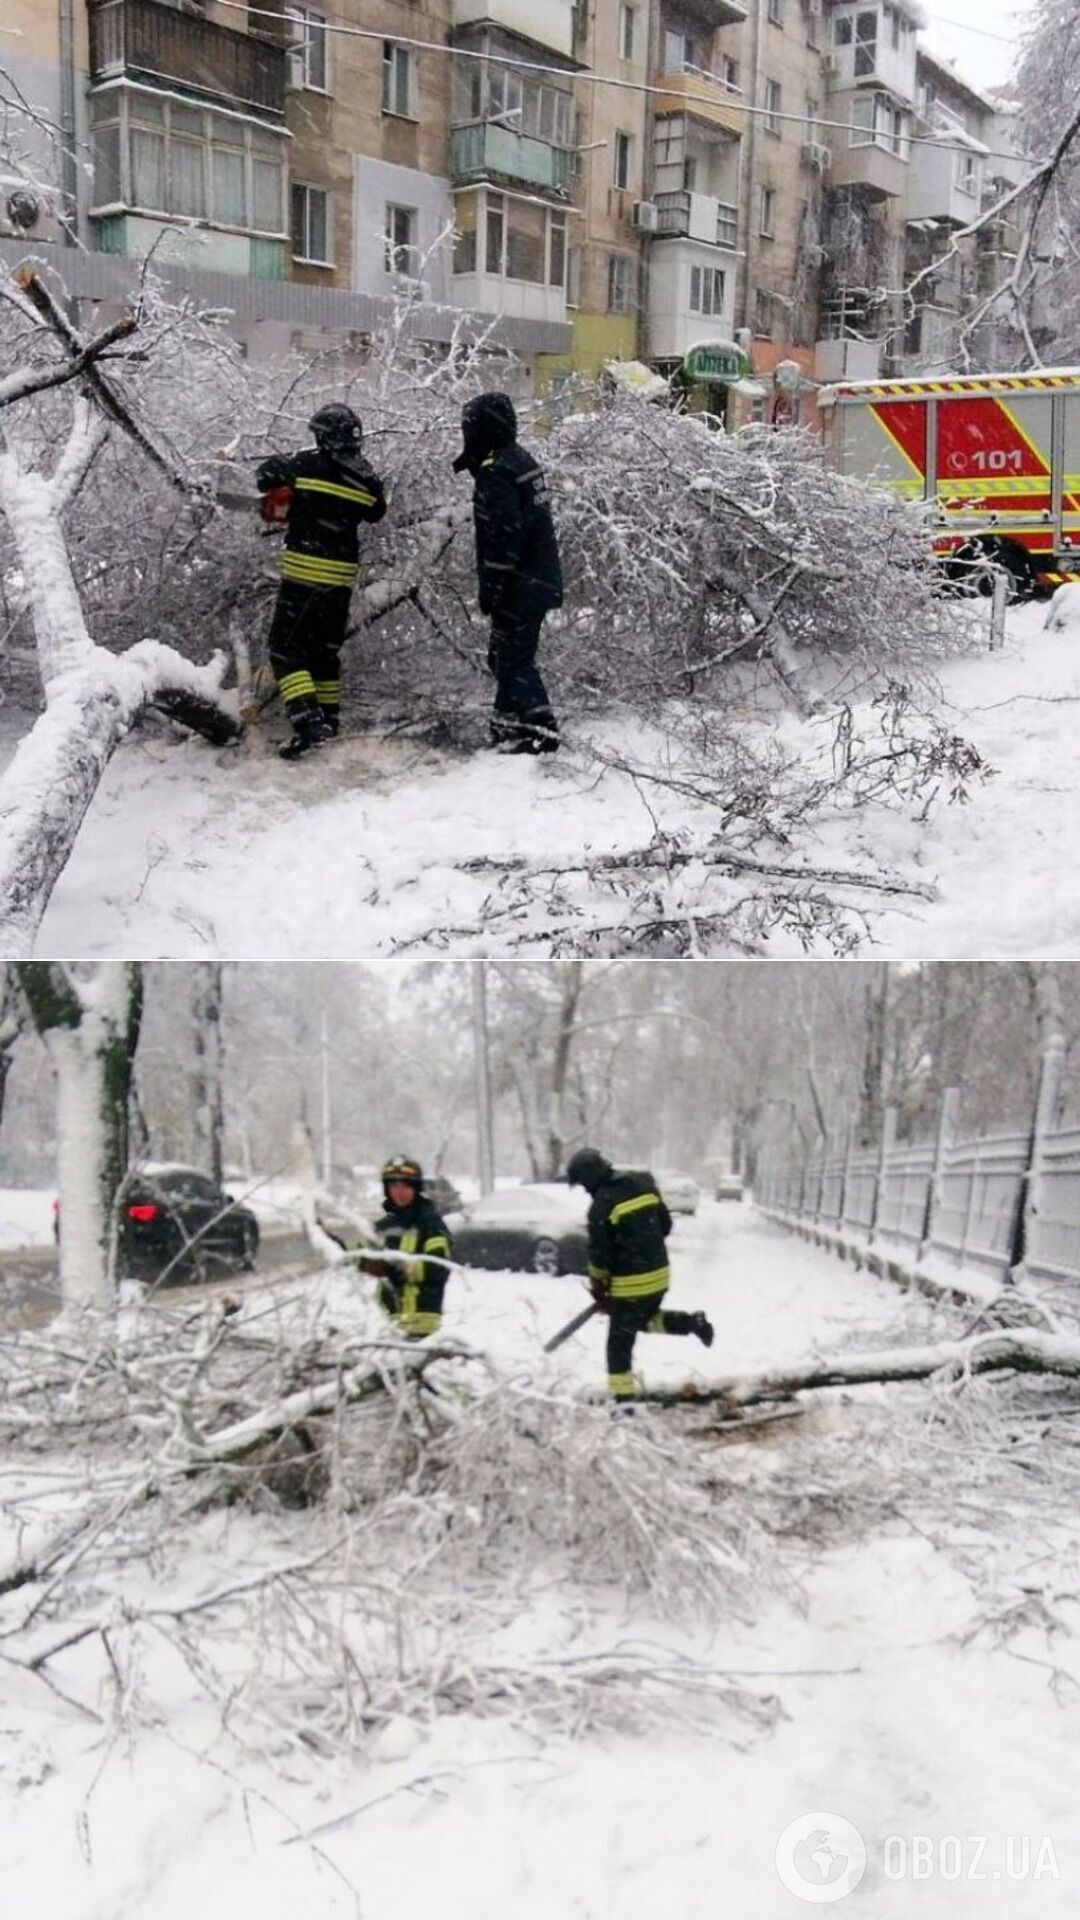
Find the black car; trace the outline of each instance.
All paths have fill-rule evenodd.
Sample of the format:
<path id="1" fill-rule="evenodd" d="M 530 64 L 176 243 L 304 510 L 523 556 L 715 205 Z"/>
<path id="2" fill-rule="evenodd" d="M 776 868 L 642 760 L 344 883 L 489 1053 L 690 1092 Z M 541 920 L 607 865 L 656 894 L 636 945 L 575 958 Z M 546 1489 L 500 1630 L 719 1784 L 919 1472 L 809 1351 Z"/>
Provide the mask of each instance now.
<path id="1" fill-rule="evenodd" d="M 426 1175 L 423 1182 L 423 1193 L 432 1203 L 438 1212 L 445 1217 L 448 1213 L 461 1211 L 464 1205 L 461 1194 L 448 1177 L 442 1174 Z"/>
<path id="2" fill-rule="evenodd" d="M 259 1228 L 255 1214 L 197 1169 L 175 1165 L 143 1167 L 129 1176 L 120 1201 L 118 1267 L 123 1276 L 152 1281 L 164 1275 L 168 1282 L 211 1277 L 223 1270 L 253 1270 L 259 1247 Z M 59 1238 L 60 1216 L 57 1202 L 55 1226 Z"/>
<path id="3" fill-rule="evenodd" d="M 587 1196 L 562 1184 L 538 1183 L 511 1188 L 493 1193 L 469 1208 L 464 1222 L 454 1228 L 454 1258 L 464 1266 L 550 1274 L 584 1274 L 588 1271 L 586 1225 Z"/>

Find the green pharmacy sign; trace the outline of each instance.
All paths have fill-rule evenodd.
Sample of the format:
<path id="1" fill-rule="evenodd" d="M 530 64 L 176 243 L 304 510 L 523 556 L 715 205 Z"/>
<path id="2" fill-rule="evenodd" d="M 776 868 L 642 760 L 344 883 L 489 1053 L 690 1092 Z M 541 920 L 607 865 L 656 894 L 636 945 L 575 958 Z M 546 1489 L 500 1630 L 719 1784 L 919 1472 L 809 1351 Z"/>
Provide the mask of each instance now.
<path id="1" fill-rule="evenodd" d="M 686 376 L 691 380 L 706 381 L 733 381 L 746 377 L 750 370 L 748 355 L 739 347 L 729 342 L 715 342 L 695 346 L 687 354 L 683 363 Z"/>

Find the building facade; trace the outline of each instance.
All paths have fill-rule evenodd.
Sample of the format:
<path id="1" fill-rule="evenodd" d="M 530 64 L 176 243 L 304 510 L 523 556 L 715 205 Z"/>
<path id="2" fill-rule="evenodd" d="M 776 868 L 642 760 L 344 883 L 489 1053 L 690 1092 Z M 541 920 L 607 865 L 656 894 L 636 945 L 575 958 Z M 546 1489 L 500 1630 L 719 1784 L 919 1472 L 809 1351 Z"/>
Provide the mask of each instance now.
<path id="1" fill-rule="evenodd" d="M 948 365 L 971 310 L 1008 272 L 1020 238 L 1009 216 L 960 244 L 946 267 L 923 272 L 1004 187 L 1024 177 L 1007 111 L 918 47 L 919 0 L 339 0 L 335 11 L 283 0 L 8 0 L 14 19 L 12 77 L 64 136 L 51 148 L 30 125 L 18 172 L 40 191 L 37 222 L 6 213 L 6 255 L 24 238 L 66 246 L 71 289 L 101 298 L 123 289 L 151 249 L 158 270 L 232 308 L 249 353 L 362 337 L 404 304 L 414 337 L 445 348 L 467 314 L 492 350 L 515 353 L 526 388 L 634 358 L 686 385 L 736 340 L 767 397 L 780 361 L 817 380 Z M 728 379 L 704 374 L 691 401 L 724 412 Z M 985 330 L 976 350 L 992 356 L 996 343 Z"/>

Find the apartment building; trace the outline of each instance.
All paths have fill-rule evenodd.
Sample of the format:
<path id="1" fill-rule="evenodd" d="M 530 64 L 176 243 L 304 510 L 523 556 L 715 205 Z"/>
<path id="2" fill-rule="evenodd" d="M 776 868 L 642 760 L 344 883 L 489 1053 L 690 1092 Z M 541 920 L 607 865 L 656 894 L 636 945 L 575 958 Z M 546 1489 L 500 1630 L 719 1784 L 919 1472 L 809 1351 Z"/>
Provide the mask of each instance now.
<path id="1" fill-rule="evenodd" d="M 405 301 L 411 336 L 444 348 L 466 311 L 494 350 L 517 355 L 526 386 L 638 356 L 688 389 L 691 403 L 745 418 L 726 402 L 747 366 L 768 400 L 777 363 L 794 361 L 809 381 L 943 365 L 954 349 L 962 314 L 1008 270 L 1019 240 L 1012 220 L 997 222 L 905 303 L 903 287 L 1003 186 L 1023 176 L 1007 111 L 917 45 L 918 0 L 337 0 L 333 13 L 300 0 L 9 0 L 12 76 L 66 134 L 60 169 L 47 142 L 35 149 L 44 184 L 37 222 L 8 223 L 7 253 L 20 238 L 84 241 L 64 264 L 74 294 L 119 295 L 151 248 L 158 269 L 232 312 L 249 352 L 267 353 L 335 338 L 356 344 Z"/>
<path id="2" fill-rule="evenodd" d="M 89 252 L 72 249 L 64 270 L 72 293 L 107 299 L 133 281 L 121 268 L 153 252 L 157 270 L 235 312 L 235 329 L 251 351 L 272 352 L 333 337 L 358 344 L 404 298 L 414 338 L 447 344 L 465 307 L 493 348 L 511 350 L 526 363 L 568 344 L 565 278 L 573 60 L 570 0 L 424 0 L 344 0 L 334 13 L 277 0 L 249 8 L 222 0 L 17 0 L 33 30 L 24 37 L 36 63 L 37 99 L 73 98 L 76 227 Z M 565 71 L 535 83 L 498 67 L 499 52 Z"/>

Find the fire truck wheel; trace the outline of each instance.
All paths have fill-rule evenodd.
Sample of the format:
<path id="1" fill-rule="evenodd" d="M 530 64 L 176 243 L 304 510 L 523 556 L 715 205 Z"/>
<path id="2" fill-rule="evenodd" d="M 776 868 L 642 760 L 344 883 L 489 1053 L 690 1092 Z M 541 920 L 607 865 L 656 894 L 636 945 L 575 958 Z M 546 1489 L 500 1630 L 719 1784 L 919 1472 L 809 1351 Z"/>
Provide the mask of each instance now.
<path id="1" fill-rule="evenodd" d="M 1008 597 L 1010 601 L 1024 600 L 1032 595 L 1034 584 L 1029 556 L 1024 549 L 1007 540 L 985 537 L 971 541 L 953 555 L 949 570 L 951 578 L 965 594 L 992 595 L 996 575 L 1000 568 L 1008 574 Z"/>

